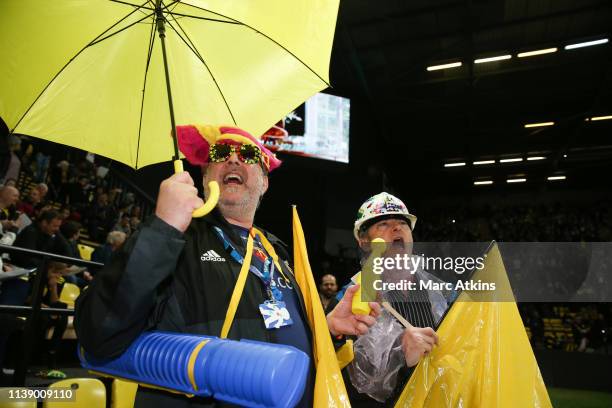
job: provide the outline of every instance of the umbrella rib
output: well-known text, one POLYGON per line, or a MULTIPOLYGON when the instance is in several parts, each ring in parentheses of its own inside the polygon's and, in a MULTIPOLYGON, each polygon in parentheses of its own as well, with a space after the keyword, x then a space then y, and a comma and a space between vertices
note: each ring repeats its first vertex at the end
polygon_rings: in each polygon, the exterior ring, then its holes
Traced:
MULTIPOLYGON (((246 25, 238 20, 232 18, 216 12, 188 3, 181 1, 181 4, 192 7, 199 10, 204 11, 208 13, 214 14, 221 17, 225 18, 231 21, 226 21, 228 22, 233 22, 237 24, 246 25)), ((185 15, 183 16, 194 18, 199 18, 198 16, 190 15, 185 15)))
POLYGON ((179 1, 175 1, 168 5, 163 5, 163 8, 166 9, 167 13, 173 15, 173 16, 188 17, 201 20, 207 21, 224 23, 238 25, 244 25, 238 21, 224 20, 216 19, 207 17, 203 17, 186 14, 175 12, 173 10, 169 10, 169 7, 174 5, 177 6, 180 4, 184 4, 179 1))
POLYGON ((183 34, 184 34, 185 38, 184 39, 166 18, 166 20, 170 26, 185 43, 198 58, 199 59, 203 62, 203 58, 197 49, 195 45, 191 39, 189 37, 178 21, 174 17, 173 19, 174 21, 180 29, 183 34))
POLYGON ((144 5, 149 1, 147 0, 140 7, 136 6, 138 8, 136 8, 122 18, 117 21, 97 36, 88 44, 76 54, 74 58, 93 43, 97 41, 97 40, 116 26, 136 12, 140 10, 140 8, 145 6, 144 5))
MULTIPOLYGON (((26 110, 11 130, 11 134, 16 129, 32 108, 44 93, 55 80, 68 66, 72 61, 78 57, 81 53, 95 42, 95 41, 120 23, 140 9, 138 7, 119 20, 117 21, 93 39, 90 43, 86 45, 75 54, 53 77, 44 87, 34 100, 30 106, 26 110)), ((147 3, 147 0, 143 5, 147 3)))
POLYGON ((195 16, 182 13, 180 13, 169 11, 168 14, 170 14, 174 16, 186 17, 201 20, 224 23, 229 24, 239 25, 243 25, 242 23, 235 21, 230 21, 211 18, 195 16))
MULTIPOLYGON (((183 2, 180 4, 182 4, 204 11, 214 14, 235 22, 249 28, 259 34, 271 41, 277 45, 284 50, 310 71, 324 83, 329 87, 332 86, 326 81, 316 72, 307 64, 303 61, 296 55, 274 39, 251 26, 240 21, 216 12, 187 3, 183 2)), ((193 18, 198 18, 190 15, 184 15, 184 17, 193 18)))
POLYGON ((154 15, 154 12, 151 13, 147 15, 146 15, 142 18, 126 26, 121 29, 110 34, 105 37, 100 38, 93 41, 89 44, 88 43, 88 47, 91 46, 95 45, 114 36, 114 35, 118 34, 131 27, 145 20, 154 15))
POLYGON ((147 78, 155 39, 155 21, 153 20, 151 24, 151 32, 149 41, 149 45, 144 75, 144 79, 142 93, 140 113, 139 123, 137 144, 136 157, 135 168, 138 169, 139 153, 139 149, 141 137, 142 125, 142 120, 143 116, 146 87, 147 78))
POLYGON ((163 9, 166 9, 166 11, 171 12, 171 10, 169 10, 169 8, 174 6, 175 9, 179 4, 180 2, 180 0, 175 0, 168 4, 169 5, 164 4, 163 0, 162 0, 161 5, 163 9))
POLYGON ((226 107, 233 121, 234 125, 238 125, 237 124, 235 117, 230 107, 220 86, 211 70, 206 63, 204 59, 200 54, 191 40, 187 34, 183 29, 177 20, 173 18, 176 23, 184 34, 187 39, 186 41, 168 19, 164 18, 167 23, 178 36, 194 54, 202 63, 208 72, 212 79, 221 96, 226 107))
POLYGON ((107 0, 114 3, 116 3, 130 6, 136 8, 136 10, 143 9, 154 11, 154 8, 145 7, 144 4, 148 3, 149 1, 147 0, 146 2, 139 6, 139 5, 131 3, 125 1, 115 0, 107 0))

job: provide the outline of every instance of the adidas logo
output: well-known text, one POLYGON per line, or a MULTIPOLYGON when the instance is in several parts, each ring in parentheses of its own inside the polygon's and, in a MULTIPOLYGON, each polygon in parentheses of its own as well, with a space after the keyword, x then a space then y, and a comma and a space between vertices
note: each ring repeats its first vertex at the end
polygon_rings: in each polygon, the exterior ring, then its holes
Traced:
POLYGON ((225 262, 225 258, 222 257, 213 250, 210 250, 202 254, 201 259, 203 261, 224 262, 225 262))

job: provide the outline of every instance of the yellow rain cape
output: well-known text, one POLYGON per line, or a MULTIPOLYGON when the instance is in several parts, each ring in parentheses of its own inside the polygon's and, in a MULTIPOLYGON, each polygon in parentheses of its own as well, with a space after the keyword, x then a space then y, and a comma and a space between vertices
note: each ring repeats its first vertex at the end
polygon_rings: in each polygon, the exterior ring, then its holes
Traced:
MULTIPOLYGON (((472 293, 463 292, 451 308, 437 331, 440 345, 427 357, 421 360, 394 407, 426 407, 430 408, 461 407, 509 408, 522 407, 552 407, 551 403, 515 302, 499 302, 485 301, 472 293)), ((472 278, 475 281, 486 276, 486 282, 496 282, 496 296, 507 301, 511 289, 498 247, 494 245, 487 255, 484 268, 476 272, 472 278)))

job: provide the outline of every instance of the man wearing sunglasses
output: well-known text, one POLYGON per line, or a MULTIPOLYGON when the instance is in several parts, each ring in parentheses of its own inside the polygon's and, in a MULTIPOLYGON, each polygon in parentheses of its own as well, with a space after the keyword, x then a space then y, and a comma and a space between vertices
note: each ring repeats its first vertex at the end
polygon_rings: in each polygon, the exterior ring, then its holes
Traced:
MULTIPOLYGON (((298 406, 313 406, 314 368, 312 361, 312 336, 307 321, 302 296, 289 265, 289 257, 284 244, 273 235, 254 226, 253 221, 257 207, 268 186, 268 173, 279 167, 280 161, 257 139, 237 127, 192 126, 177 127, 179 147, 189 162, 202 167, 205 196, 209 194, 208 183, 213 180, 221 186, 218 207, 205 217, 192 219, 192 211, 203 204, 188 172, 175 174, 161 183, 154 217, 144 222, 138 233, 129 240, 77 302, 76 328, 83 348, 95 357, 107 358, 119 355, 144 331, 152 329, 219 336, 227 330, 229 339, 249 339, 291 345, 307 353, 311 359, 310 373, 305 392, 298 406), (247 274, 234 319, 228 318, 228 308, 239 276, 243 271, 247 274), (247 242, 254 243, 250 264, 246 252, 247 242), (280 312, 274 321, 267 318, 271 309, 280 312)), ((355 290, 351 289, 327 319, 332 334, 364 334, 374 322, 380 308, 374 303, 372 316, 356 316, 351 313, 351 298, 355 290)), ((189 406, 215 406, 214 399, 188 398, 141 387, 136 398, 136 407, 189 406)))

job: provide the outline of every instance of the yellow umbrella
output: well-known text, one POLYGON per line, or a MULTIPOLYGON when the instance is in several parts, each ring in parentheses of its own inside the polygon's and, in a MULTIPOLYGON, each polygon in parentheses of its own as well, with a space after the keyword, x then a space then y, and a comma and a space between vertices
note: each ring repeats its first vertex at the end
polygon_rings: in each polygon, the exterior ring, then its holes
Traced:
POLYGON ((178 159, 178 152, 169 133, 174 127, 174 111, 177 123, 201 123, 234 124, 257 136, 313 94, 328 86, 329 61, 339 0, 183 0, 179 1, 163 0, 1 0, 0 5, 0 49, 4 58, 0 68, 0 115, 12 132, 31 135, 103 155, 136 168, 168 160, 171 150, 178 159))

